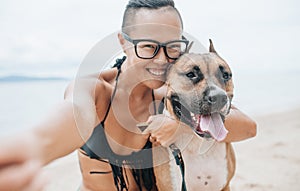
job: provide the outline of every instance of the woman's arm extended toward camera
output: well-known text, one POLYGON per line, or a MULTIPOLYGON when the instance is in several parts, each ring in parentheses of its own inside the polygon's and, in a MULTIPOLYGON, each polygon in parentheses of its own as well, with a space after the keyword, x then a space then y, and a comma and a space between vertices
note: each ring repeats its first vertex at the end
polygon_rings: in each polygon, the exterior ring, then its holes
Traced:
POLYGON ((19 190, 32 190, 41 189, 40 185, 37 186, 38 174, 43 166, 56 159, 64 156, 72 152, 84 144, 84 140, 90 135, 98 120, 95 104, 95 83, 91 83, 88 81, 84 81, 79 84, 81 86, 76 94, 77 99, 74 99, 73 94, 74 84, 69 87, 65 95, 65 100, 55 106, 52 112, 49 113, 44 120, 39 120, 40 122, 31 129, 26 132, 3 139, 0 140, 0 191, 19 190))

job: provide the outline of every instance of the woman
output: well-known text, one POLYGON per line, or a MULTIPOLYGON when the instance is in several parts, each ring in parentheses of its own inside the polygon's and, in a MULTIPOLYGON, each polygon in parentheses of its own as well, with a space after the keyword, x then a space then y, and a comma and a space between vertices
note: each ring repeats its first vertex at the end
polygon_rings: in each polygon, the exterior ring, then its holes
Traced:
MULTIPOLYGON (((151 163, 151 152, 141 153, 151 147, 151 141, 166 146, 171 143, 177 129, 176 121, 164 118, 159 127, 146 134, 138 127, 139 123, 147 121, 151 116, 151 121, 162 120, 162 115, 152 116, 157 114, 158 102, 164 97, 164 85, 167 67, 175 61, 189 44, 182 36, 183 29, 182 20, 172 0, 130 0, 126 8, 123 19, 122 32, 118 34, 118 39, 127 58, 118 60, 115 67, 104 72, 95 78, 91 77, 81 78, 70 84, 65 93, 65 99, 48 118, 27 134, 18 139, 18 144, 23 143, 23 148, 27 151, 24 157, 19 157, 23 165, 31 161, 36 161, 40 164, 45 165, 57 158, 64 156, 79 148, 78 153, 82 175, 81 191, 100 190, 155 190, 155 181, 150 163, 151 163)), ((254 136, 256 132, 256 124, 237 109, 232 109, 224 124, 229 131, 224 141, 232 142, 242 140, 254 136)), ((11 142, 9 148, 1 150, 7 153, 5 158, 0 158, 0 164, 4 170, 0 171, 0 186, 4 176, 12 173, 7 167, 18 167, 24 171, 20 166, 20 162, 8 158, 15 155, 16 142, 11 142)), ((24 188, 33 184, 36 179, 32 174, 27 179, 23 177, 19 184, 10 184, 6 182, 6 188, 15 188, 22 183, 24 188)))

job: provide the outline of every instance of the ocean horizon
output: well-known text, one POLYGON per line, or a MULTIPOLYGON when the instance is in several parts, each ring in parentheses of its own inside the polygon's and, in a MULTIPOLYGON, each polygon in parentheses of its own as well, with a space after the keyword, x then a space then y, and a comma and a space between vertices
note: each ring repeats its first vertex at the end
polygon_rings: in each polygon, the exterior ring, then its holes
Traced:
MULTIPOLYGON (((72 80, 72 76, 51 75, 41 76, 26 74, 19 75, 11 74, 12 75, 0 76, 0 128, 0 137, 14 133, 21 132, 32 127, 44 118, 56 104, 63 100, 64 91, 68 84, 72 80)), ((277 112, 287 111, 300 106, 300 91, 298 87, 300 80, 298 69, 284 70, 272 70, 272 72, 267 72, 263 70, 251 72, 251 68, 238 68, 233 70, 234 75, 233 79, 235 83, 233 104, 251 117, 277 112)))
POLYGON ((68 77, 52 76, 42 76, 44 77, 39 76, 21 75, 17 75, 11 74, 13 75, 1 76, 0 79, 0 83, 3 82, 20 82, 37 81, 63 81, 70 80, 72 79, 68 77))

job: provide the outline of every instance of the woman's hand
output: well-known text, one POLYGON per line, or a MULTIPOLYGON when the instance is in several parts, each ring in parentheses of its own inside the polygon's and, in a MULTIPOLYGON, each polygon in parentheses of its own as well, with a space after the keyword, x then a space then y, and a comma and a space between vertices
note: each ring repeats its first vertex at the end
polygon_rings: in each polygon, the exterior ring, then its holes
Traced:
POLYGON ((181 123, 178 121, 169 116, 167 116, 163 114, 159 114, 159 115, 150 116, 147 122, 148 126, 143 133, 146 134, 150 134, 150 141, 156 146, 163 145, 161 146, 167 147, 173 143, 174 143, 179 134, 181 134, 190 129, 182 126, 186 124, 181 123))
POLYGON ((12 191, 10 190, 19 191, 40 191, 45 186, 45 182, 40 174, 42 166, 39 162, 35 160, 31 153, 28 151, 32 150, 32 149, 28 141, 17 141, 16 139, 12 139, 16 142, 10 141, 0 141, 0 153, 2 153, 0 156, 0 191, 12 191))

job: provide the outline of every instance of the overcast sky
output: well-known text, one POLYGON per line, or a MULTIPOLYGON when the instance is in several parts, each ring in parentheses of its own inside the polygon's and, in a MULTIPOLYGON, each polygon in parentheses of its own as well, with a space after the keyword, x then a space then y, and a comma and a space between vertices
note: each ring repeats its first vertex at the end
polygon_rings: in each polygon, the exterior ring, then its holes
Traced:
MULTIPOLYGON (((233 71, 235 90, 234 104, 238 105, 244 112, 272 111, 293 106, 300 105, 299 88, 300 76, 300 58, 299 53, 300 35, 300 1, 294 0, 175 0, 176 5, 183 17, 185 31, 199 40, 204 46, 208 47, 208 39, 212 38, 215 46, 220 55, 229 63, 233 71)), ((112 0, 108 1, 92 0, 0 0, 0 76, 15 74, 40 75, 58 75, 72 77, 76 75, 78 67, 86 56, 96 43, 120 29, 123 12, 128 0, 112 0)))
MULTIPOLYGON (((0 71, 20 71, 34 68, 38 71, 47 68, 61 69, 78 66, 92 46, 106 36, 120 29, 122 15, 127 1, 121 0, 102 1, 98 0, 74 0, 70 1, 56 0, 1 0, 0 5, 0 71)), ((181 12, 184 22, 185 31, 197 38, 203 45, 208 46, 208 39, 212 37, 217 50, 234 68, 243 65, 243 69, 258 67, 265 69, 271 68, 275 70, 282 69, 282 64, 288 69, 300 69, 299 49, 300 19, 299 9, 300 3, 296 0, 228 0, 224 1, 218 0, 203 1, 189 0, 175 0, 176 5, 181 12)))

